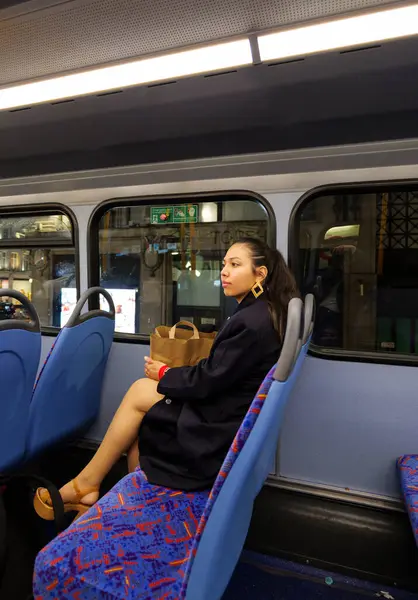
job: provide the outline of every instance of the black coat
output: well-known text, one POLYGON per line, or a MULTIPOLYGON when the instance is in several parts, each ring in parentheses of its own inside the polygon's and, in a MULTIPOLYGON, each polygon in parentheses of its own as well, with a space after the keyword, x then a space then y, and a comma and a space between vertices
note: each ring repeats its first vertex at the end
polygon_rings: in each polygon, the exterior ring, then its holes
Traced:
POLYGON ((238 306, 234 314, 224 325, 216 337, 209 357, 200 361, 196 366, 172 368, 164 376, 158 386, 158 392, 164 395, 164 399, 154 405, 143 419, 139 433, 140 465, 151 483, 187 491, 210 488, 214 481, 235 435, 264 377, 277 360, 281 346, 278 335, 273 327, 268 305, 262 295, 256 300, 251 293, 238 306))

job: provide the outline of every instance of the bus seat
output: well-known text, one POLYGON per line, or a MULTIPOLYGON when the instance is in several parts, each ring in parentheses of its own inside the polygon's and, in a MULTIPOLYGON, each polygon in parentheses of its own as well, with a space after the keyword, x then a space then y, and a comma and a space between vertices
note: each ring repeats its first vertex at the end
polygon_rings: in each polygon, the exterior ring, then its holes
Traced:
POLYGON ((23 458, 25 446, 29 409, 33 387, 39 363, 41 350, 41 339, 39 318, 33 305, 22 293, 9 289, 0 289, 0 298, 10 297, 19 301, 29 316, 30 320, 9 318, 0 320, 0 380, 1 384, 0 405, 0 472, 5 472, 16 466, 23 458))
POLYGON ((418 455, 413 454, 401 456, 398 460, 397 464, 400 477, 402 491, 406 508, 408 512, 409 517, 416 543, 418 547, 418 455))
MULTIPOLYGON (((290 377, 296 380, 299 375, 304 359, 308 351, 309 345, 312 337, 315 318, 315 298, 313 294, 310 293, 305 296, 304 303, 303 328, 303 334, 300 342, 301 346, 301 350, 298 349, 298 354, 296 362, 290 377)), ((291 386, 293 386, 293 382, 292 380, 291 386)))
POLYGON ((241 553, 250 524, 254 501, 267 477, 276 453, 287 400, 300 372, 313 330, 314 310, 314 298, 310 293, 305 300, 305 308, 302 322, 302 302, 294 298, 289 305, 289 313, 284 344, 267 396, 263 402, 263 393, 256 398, 239 431, 234 445, 230 449, 220 473, 212 489, 210 498, 200 521, 199 529, 204 531, 197 535, 192 553, 196 553, 194 560, 190 564, 190 577, 187 583, 186 600, 216 600, 220 599, 228 584, 241 553))
POLYGON ((107 494, 63 533, 44 548, 37 556, 34 577, 34 596, 46 600, 71 598, 78 594, 86 600, 104 596, 142 600, 154 598, 201 600, 219 600, 239 558, 250 522, 254 500, 266 479, 276 448, 285 405, 295 378, 290 377, 302 345, 302 301, 294 298, 290 303, 285 338, 279 361, 267 375, 249 409, 227 455, 211 491, 183 492, 149 484, 140 468, 125 477, 107 494))
POLYGON ((115 308, 110 294, 102 288, 94 287, 82 294, 69 320, 56 338, 55 343, 44 364, 34 389, 29 411, 28 437, 26 451, 29 460, 47 448, 76 436, 89 428, 97 417, 100 405, 100 398, 105 369, 113 338, 115 319, 115 308), (81 315, 81 310, 88 299, 95 294, 102 294, 109 304, 110 312, 95 309, 81 315))

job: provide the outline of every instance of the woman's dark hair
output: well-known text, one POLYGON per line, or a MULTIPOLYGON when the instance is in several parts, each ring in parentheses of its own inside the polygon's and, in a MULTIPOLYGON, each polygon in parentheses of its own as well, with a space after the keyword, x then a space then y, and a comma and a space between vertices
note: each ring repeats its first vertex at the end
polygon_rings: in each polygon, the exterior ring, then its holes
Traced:
POLYGON ((242 238, 235 243, 244 245, 249 249, 253 264, 254 272, 257 267, 265 266, 268 271, 267 277, 262 283, 269 306, 273 324, 281 339, 283 339, 286 326, 288 303, 294 297, 300 296, 295 279, 288 267, 282 254, 276 249, 270 248, 266 243, 261 240, 253 238, 242 238))

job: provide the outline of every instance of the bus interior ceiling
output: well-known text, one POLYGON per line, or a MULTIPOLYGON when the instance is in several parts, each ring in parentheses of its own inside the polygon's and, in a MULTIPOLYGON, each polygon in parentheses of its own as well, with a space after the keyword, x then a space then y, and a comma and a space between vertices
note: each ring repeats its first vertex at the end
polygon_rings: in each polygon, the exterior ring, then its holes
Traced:
MULTIPOLYGON (((271 63, 258 64, 241 69, 153 84, 0 112, 0 177, 5 178, 36 174, 183 159, 404 138, 418 137, 418 85, 415 75, 418 58, 418 39, 414 37, 358 48, 354 51, 339 50, 271 63)), ((252 13, 246 3, 225 2, 224 15, 235 9, 235 23, 218 23, 214 4, 196 3, 206 7, 204 28, 199 22, 190 2, 178 2, 164 26, 158 21, 152 33, 146 31, 148 3, 137 7, 138 16, 145 12, 144 23, 134 19, 144 39, 139 49, 130 38, 122 45, 122 23, 115 23, 112 49, 107 49, 99 29, 94 37, 96 44, 84 37, 97 19, 97 2, 44 2, 33 0, 0 11, 0 85, 6 85, 32 78, 56 74, 58 68, 69 71, 131 56, 139 50, 143 53, 172 48, 180 42, 193 43, 249 32, 251 18, 265 28, 316 18, 329 17, 333 11, 341 13, 388 3, 360 1, 333 2, 310 3, 299 1, 286 13, 286 3, 263 0, 252 13), (177 36, 166 33, 171 21, 178 26, 177 36), (77 25, 82 29, 77 35, 78 49, 70 38, 77 25), (53 50, 67 52, 68 56, 53 56, 53 50), (48 39, 37 39, 48 30, 48 39), (44 22, 49 24, 49 30, 41 29, 44 22), (180 24, 181 8, 185 23, 180 24)), ((108 0, 105 7, 114 18, 122 15, 123 2, 119 4, 119 15, 112 0, 108 0)), ((109 28, 109 22, 102 19, 101 26, 109 28)))

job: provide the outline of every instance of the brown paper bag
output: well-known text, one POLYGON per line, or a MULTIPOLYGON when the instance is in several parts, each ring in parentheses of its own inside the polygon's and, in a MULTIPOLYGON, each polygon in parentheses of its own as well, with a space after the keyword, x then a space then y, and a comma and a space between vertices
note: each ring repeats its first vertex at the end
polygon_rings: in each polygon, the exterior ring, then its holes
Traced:
POLYGON ((155 329, 155 333, 150 335, 151 357, 154 360, 160 361, 171 367, 188 366, 192 366, 198 363, 202 359, 208 357, 217 333, 205 333, 199 332, 193 323, 186 321, 181 321, 172 327, 164 326, 160 326, 155 329), (188 325, 193 331, 176 328, 180 324, 188 325))

